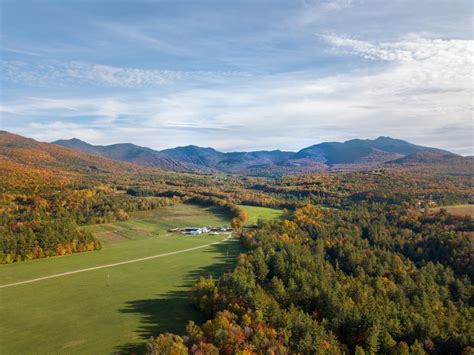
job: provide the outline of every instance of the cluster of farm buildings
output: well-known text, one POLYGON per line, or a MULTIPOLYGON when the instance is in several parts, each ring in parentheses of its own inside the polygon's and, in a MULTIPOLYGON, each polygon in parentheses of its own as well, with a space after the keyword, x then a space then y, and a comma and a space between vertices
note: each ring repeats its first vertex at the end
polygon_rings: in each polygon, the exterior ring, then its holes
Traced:
POLYGON ((206 234, 217 235, 221 233, 223 233, 232 232, 232 228, 230 228, 227 226, 223 226, 221 227, 216 228, 210 227, 194 227, 176 228, 170 229, 169 232, 177 233, 181 233, 187 235, 197 235, 206 234))

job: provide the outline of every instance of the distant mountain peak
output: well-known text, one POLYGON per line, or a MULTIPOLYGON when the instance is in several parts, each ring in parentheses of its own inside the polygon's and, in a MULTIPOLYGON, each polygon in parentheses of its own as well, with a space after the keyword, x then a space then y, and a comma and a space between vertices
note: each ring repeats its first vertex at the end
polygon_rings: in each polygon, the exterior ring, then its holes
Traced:
POLYGON ((69 139, 60 139, 50 143, 60 145, 66 146, 77 145, 92 146, 92 145, 80 139, 76 138, 73 138, 69 139))
POLYGON ((395 139, 388 136, 380 136, 378 137, 377 138, 373 140, 376 141, 393 141, 395 140, 400 141, 400 139, 395 139))
POLYGON ((185 146, 179 146, 175 148, 171 148, 163 150, 163 151, 172 150, 179 150, 198 151, 209 151, 218 152, 217 150, 211 147, 203 147, 195 145, 187 145, 185 146))
MULTIPOLYGON (((417 158, 423 162, 433 159, 439 160, 436 154, 451 154, 439 149, 416 145, 403 140, 384 136, 380 136, 374 139, 353 139, 342 142, 324 142, 307 147, 297 152, 287 152, 279 150, 268 151, 230 152, 226 153, 218 151, 210 147, 201 147, 193 144, 159 151, 129 143, 120 143, 107 146, 94 146, 75 138, 68 140, 61 140, 53 142, 70 148, 114 159, 174 170, 189 170, 211 172, 220 172, 250 174, 272 174, 280 172, 288 173, 305 172, 333 169, 341 167, 369 167, 396 160, 411 155, 419 153, 437 153, 433 155, 428 154, 422 159, 417 158)), ((407 159, 410 163, 414 159, 407 159)))
POLYGON ((54 144, 61 145, 69 148, 103 157, 121 161, 125 161, 147 166, 152 166, 170 170, 183 171, 190 170, 182 164, 170 158, 161 152, 153 150, 154 149, 139 146, 131 143, 119 143, 106 146, 100 145, 93 145, 76 138, 66 140, 58 140, 52 143, 54 144))
POLYGON ((72 137, 74 138, 66 139, 62 139, 52 142, 52 144, 55 144, 57 142, 77 142, 89 144, 89 143, 86 142, 78 138, 72 137))
POLYGON ((71 137, 70 141, 75 142, 79 142, 86 143, 86 142, 78 138, 74 138, 76 137, 72 138, 71 137))

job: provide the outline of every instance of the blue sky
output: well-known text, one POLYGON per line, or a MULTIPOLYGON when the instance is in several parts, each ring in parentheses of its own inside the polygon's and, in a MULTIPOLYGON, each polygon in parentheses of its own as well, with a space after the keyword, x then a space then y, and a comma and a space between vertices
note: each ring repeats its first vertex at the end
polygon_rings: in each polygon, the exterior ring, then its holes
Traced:
POLYGON ((129 142, 158 149, 189 144, 214 147, 225 151, 264 149, 296 150, 315 143, 387 135, 464 154, 473 154, 472 118, 473 16, 471 1, 455 0, 382 1, 378 0, 198 1, 101 1, 1 0, 0 47, 0 128, 44 141, 76 137, 95 144, 129 142))

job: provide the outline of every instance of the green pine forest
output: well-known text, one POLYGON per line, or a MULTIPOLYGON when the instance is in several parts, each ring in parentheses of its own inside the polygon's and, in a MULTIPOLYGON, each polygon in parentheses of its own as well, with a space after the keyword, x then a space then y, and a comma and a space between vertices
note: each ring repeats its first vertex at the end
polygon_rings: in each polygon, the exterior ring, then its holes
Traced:
POLYGON ((142 351, 153 354, 472 354, 474 350, 474 310, 473 306, 474 252, 474 225, 472 216, 447 212, 446 206, 470 204, 474 203, 472 172, 465 166, 431 168, 421 165, 397 168, 391 167, 360 171, 312 173, 277 177, 259 177, 217 174, 173 173, 90 156, 57 146, 41 144, 27 148, 15 148, 12 137, 8 147, 0 151, 0 263, 5 264, 31 263, 33 259, 67 258, 76 253, 97 253, 108 246, 87 226, 128 220, 138 211, 147 211, 185 205, 213 207, 227 214, 242 250, 230 272, 196 279, 189 293, 189 304, 200 316, 199 321, 185 320, 181 331, 163 329, 147 341, 142 351))

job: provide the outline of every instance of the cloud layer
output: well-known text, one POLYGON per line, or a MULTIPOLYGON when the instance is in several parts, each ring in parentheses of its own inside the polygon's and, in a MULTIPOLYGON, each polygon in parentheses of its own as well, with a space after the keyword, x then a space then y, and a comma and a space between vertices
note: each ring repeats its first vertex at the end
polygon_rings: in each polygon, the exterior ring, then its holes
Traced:
MULTIPOLYGON (((158 148, 189 144, 211 146, 225 150, 280 149, 296 150, 321 141, 366 138, 388 135, 465 154, 473 154, 472 129, 472 77, 474 42, 453 26, 453 15, 436 13, 422 1, 416 5, 401 0, 391 3, 389 11, 368 0, 307 1, 295 9, 283 3, 267 9, 258 2, 251 17, 233 5, 224 9, 176 8, 172 15, 161 9, 159 22, 151 15, 140 13, 141 22, 130 23, 128 19, 94 19, 90 22, 97 32, 85 37, 87 45, 74 41, 66 47, 43 48, 21 45, 5 47, 0 69, 1 83, 10 90, 3 91, 0 106, 2 128, 47 141, 75 137, 98 144, 130 141, 137 144, 158 148), (445 20, 433 22, 432 32, 419 31, 419 20, 425 17, 445 20), (368 26, 358 34, 348 31, 361 21, 368 26), (403 21, 404 29, 396 28, 389 20, 403 21), (98 48, 100 55, 84 58, 98 48), (125 50, 128 45, 135 48, 138 54, 125 50)), ((449 12, 440 4, 439 11, 449 12)))
POLYGON ((204 82, 217 82, 234 78, 246 76, 246 73, 238 72, 180 71, 144 69, 121 67, 97 64, 93 64, 78 62, 38 64, 32 65, 18 60, 16 61, 2 61, 0 64, 0 74, 4 80, 8 80, 17 83, 42 87, 46 86, 50 87, 63 86, 67 86, 73 84, 82 84, 124 88, 152 88, 179 82, 203 81, 204 82))

